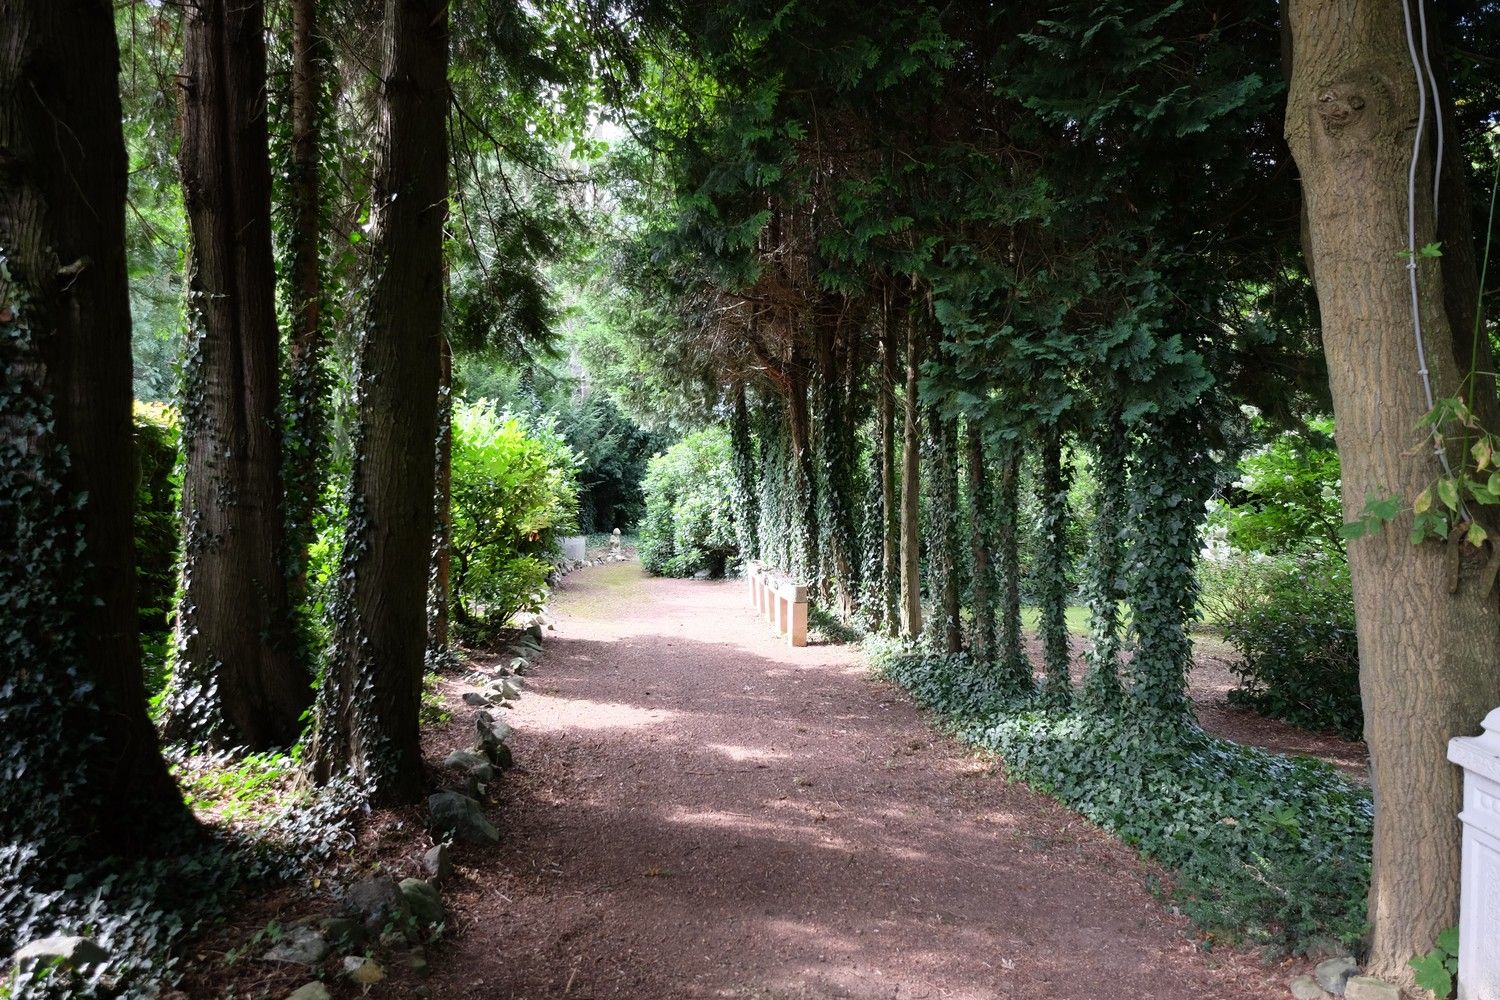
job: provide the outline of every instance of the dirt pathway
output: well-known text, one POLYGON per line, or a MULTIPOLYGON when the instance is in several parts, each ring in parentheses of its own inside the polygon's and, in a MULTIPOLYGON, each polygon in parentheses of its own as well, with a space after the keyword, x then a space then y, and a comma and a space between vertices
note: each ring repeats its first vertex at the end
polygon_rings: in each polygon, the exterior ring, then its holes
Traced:
POLYGON ((1157 872, 1116 841, 1043 797, 1006 783, 955 745, 936 737, 905 696, 868 676, 856 652, 831 645, 794 650, 773 639, 744 606, 739 584, 646 579, 634 563, 586 569, 568 577, 553 598, 557 626, 512 720, 516 755, 526 770, 505 781, 499 811, 505 839, 499 849, 462 849, 448 899, 456 924, 428 986, 434 998, 743 998, 747 1000, 1047 998, 1051 1000, 1261 998, 1284 995, 1280 977, 1243 954, 1196 952, 1186 929, 1146 888, 1157 872))

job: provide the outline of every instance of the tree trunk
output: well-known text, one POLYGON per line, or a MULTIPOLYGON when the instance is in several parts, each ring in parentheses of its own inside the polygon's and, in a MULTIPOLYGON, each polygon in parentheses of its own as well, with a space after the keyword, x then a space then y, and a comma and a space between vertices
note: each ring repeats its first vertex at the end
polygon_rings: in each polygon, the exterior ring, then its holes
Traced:
POLYGON ((735 521, 742 560, 760 559, 758 492, 756 486, 757 467, 754 444, 751 434, 749 411, 744 382, 736 382, 734 387, 731 438, 735 480, 736 500, 735 521))
POLYGON ((433 537, 429 617, 429 644, 432 652, 440 654, 448 650, 450 645, 450 610, 452 603, 451 569, 452 564, 452 349, 447 337, 440 337, 440 346, 434 498, 435 526, 433 537))
POLYGON ((1032 670, 1022 642, 1021 619, 1019 538, 1020 469, 1021 456, 1019 447, 1012 443, 1005 446, 1001 469, 997 503, 998 536, 996 573, 1002 593, 1002 601, 995 659, 996 673, 1003 686, 1020 690, 1030 689, 1032 682, 1032 670))
POLYGON ((922 347, 920 327, 908 308, 903 310, 907 330, 904 411, 903 456, 900 516, 900 581, 902 634, 909 639, 918 639, 922 630, 920 563, 920 432, 918 386, 922 347))
POLYGON ((1207 433, 1201 405, 1191 409, 1147 418, 1135 434, 1130 480, 1130 585, 1134 649, 1128 665, 1131 701, 1136 719, 1147 719, 1154 725, 1173 727, 1192 721, 1192 705, 1187 693, 1187 678, 1193 662, 1193 642, 1188 630, 1197 613, 1198 597, 1196 569, 1200 546, 1198 532, 1204 506, 1212 487, 1212 466, 1201 445, 1207 433))
MULTIPOLYGON (((1428 410, 1418 368, 1406 264, 1397 253, 1407 247, 1408 176, 1418 110, 1417 80, 1409 60, 1402 5, 1348 0, 1288 0, 1292 61, 1286 130, 1302 179, 1307 216, 1308 255, 1316 281, 1337 429, 1346 520, 1356 520, 1370 495, 1413 497, 1440 471, 1415 426, 1428 410)), ((1376 810, 1369 916, 1372 924, 1369 965, 1376 975, 1407 980, 1409 957, 1430 950, 1437 932, 1456 923, 1459 877, 1460 772, 1444 760, 1447 740, 1474 732, 1485 713, 1500 702, 1500 619, 1494 594, 1479 582, 1484 560, 1471 549, 1458 560, 1456 577, 1444 545, 1409 543, 1407 514, 1393 525, 1349 544, 1365 715, 1376 810)), ((1456 358, 1455 344, 1468 342, 1445 309, 1445 283, 1474 277, 1443 272, 1468 255, 1445 253, 1441 262, 1415 257, 1422 331, 1435 397, 1456 395, 1469 357, 1456 358)), ((1438 238, 1431 205, 1433 135, 1423 135, 1414 203, 1417 248, 1438 238)), ((1462 219, 1446 218, 1448 241, 1463 242, 1462 219)))
POLYGON ((424 786, 418 719, 426 640, 425 613, 433 525, 434 457, 443 301, 442 241, 447 201, 448 10, 446 0, 386 0, 382 42, 381 109, 371 213, 372 253, 367 312, 360 335, 358 429, 349 524, 346 531, 333 645, 320 702, 312 769, 321 780, 348 769, 371 783, 378 801, 404 802, 417 800, 424 786))
POLYGON ((1120 626, 1118 605, 1120 594, 1119 578, 1123 551, 1121 541, 1128 441, 1123 425, 1115 413, 1104 417, 1094 445, 1094 467, 1095 489, 1094 523, 1088 557, 1088 580, 1087 585, 1091 638, 1087 655, 1088 667, 1083 684, 1085 697, 1100 706, 1117 705, 1123 693, 1119 671, 1120 626))
POLYGON ((322 63, 325 55, 316 37, 316 0, 294 0, 292 7, 291 150, 287 202, 291 264, 287 293, 290 315, 286 449, 286 520, 293 579, 299 600, 305 592, 309 548, 314 536, 314 520, 322 499, 328 455, 327 420, 329 381, 325 356, 327 341, 323 319, 322 256, 322 200, 319 132, 323 102, 322 63))
POLYGON ((159 752, 147 711, 137 638, 132 512, 134 489, 131 332, 125 257, 126 153, 122 134, 113 7, 104 0, 0 0, 0 369, 7 373, 0 395, 0 598, 8 640, 0 680, 0 843, 38 846, 43 864, 150 853, 195 827, 159 752))
POLYGON ((901 572, 899 558, 901 530, 896 498, 895 416, 896 370, 896 308, 888 291, 884 298, 880 347, 881 367, 878 392, 879 406, 879 455, 881 482, 881 612, 884 626, 889 635, 896 636, 900 633, 899 584, 901 572))
POLYGON ((986 664, 994 653, 995 641, 994 601, 990 557, 993 541, 991 534, 991 501, 983 435, 976 421, 967 422, 965 434, 967 487, 969 496, 969 510, 972 626, 970 643, 971 651, 978 662, 986 664))
POLYGON ((814 463, 811 442, 808 396, 808 371, 802 360, 794 357, 788 369, 790 383, 787 403, 790 457, 788 476, 791 492, 791 515, 790 522, 791 548, 789 572, 815 589, 820 587, 823 578, 819 572, 817 506, 814 463))
POLYGON ((178 652, 169 699, 169 737, 261 749, 294 744, 301 731, 301 716, 311 700, 311 677, 297 656, 286 575, 279 403, 279 348, 271 242, 270 174, 265 101, 267 83, 262 4, 257 0, 208 0, 185 7, 181 173, 190 232, 189 345, 182 414, 184 549, 182 596, 177 615, 178 652))
POLYGON ((960 618, 961 586, 958 555, 957 439, 955 423, 933 407, 928 410, 930 454, 928 485, 929 495, 928 512, 929 578, 937 618, 931 625, 945 653, 957 653, 963 648, 960 618))
POLYGON ((1043 646, 1043 672, 1041 688, 1045 702, 1058 707, 1071 702, 1071 682, 1069 668, 1071 657, 1069 629, 1066 622, 1068 549, 1067 536, 1070 515, 1068 507, 1069 479, 1064 461, 1061 431, 1055 427, 1044 430, 1038 491, 1041 520, 1041 532, 1035 563, 1040 610, 1039 631, 1043 646))

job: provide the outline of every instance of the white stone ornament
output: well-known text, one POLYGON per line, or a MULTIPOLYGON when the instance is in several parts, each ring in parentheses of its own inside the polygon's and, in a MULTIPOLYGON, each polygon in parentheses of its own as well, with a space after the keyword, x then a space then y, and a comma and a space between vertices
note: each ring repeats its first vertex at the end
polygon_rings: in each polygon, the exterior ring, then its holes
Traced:
POLYGON ((1465 770, 1463 811, 1459 814, 1463 824, 1461 894, 1459 936, 1458 1000, 1500 1000, 1500 707, 1486 716, 1481 736, 1455 738, 1449 742, 1448 759, 1465 770))

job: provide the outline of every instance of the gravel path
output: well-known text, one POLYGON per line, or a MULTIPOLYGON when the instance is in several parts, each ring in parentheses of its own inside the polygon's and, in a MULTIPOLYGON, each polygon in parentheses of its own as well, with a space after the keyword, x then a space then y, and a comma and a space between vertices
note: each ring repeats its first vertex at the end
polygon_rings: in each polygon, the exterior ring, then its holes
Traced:
POLYGON ((1149 892, 1162 873, 1113 839, 1039 794, 1006 782, 982 762, 933 732, 904 694, 870 677, 856 652, 831 645, 793 650, 772 638, 744 605, 740 584, 649 579, 630 562, 583 570, 568 576, 553 598, 556 629, 512 719, 521 772, 504 781, 498 813, 506 837, 500 848, 459 850, 458 874, 446 896, 456 919, 429 986, 434 998, 745 998, 749 1000, 988 998, 1246 1000, 1286 995, 1281 976, 1245 954, 1197 951, 1187 926, 1149 892))

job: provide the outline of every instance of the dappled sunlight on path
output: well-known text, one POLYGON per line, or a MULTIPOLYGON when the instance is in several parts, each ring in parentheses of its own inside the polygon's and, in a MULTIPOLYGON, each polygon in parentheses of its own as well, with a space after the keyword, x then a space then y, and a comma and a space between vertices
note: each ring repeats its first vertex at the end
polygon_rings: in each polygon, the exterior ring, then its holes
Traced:
POLYGON ((824 998, 1242 998, 1273 996, 1275 978, 1244 955, 1196 952, 1180 919, 1170 915, 1147 889, 1160 874, 1075 815, 995 774, 993 767, 934 735, 904 695, 866 675, 857 651, 826 644, 791 650, 743 608, 739 583, 648 579, 634 563, 583 570, 566 578, 555 597, 556 630, 513 718, 516 756, 526 772, 507 779, 500 813, 506 841, 498 851, 461 853, 452 900, 459 919, 454 942, 432 983, 433 997, 824 998))

